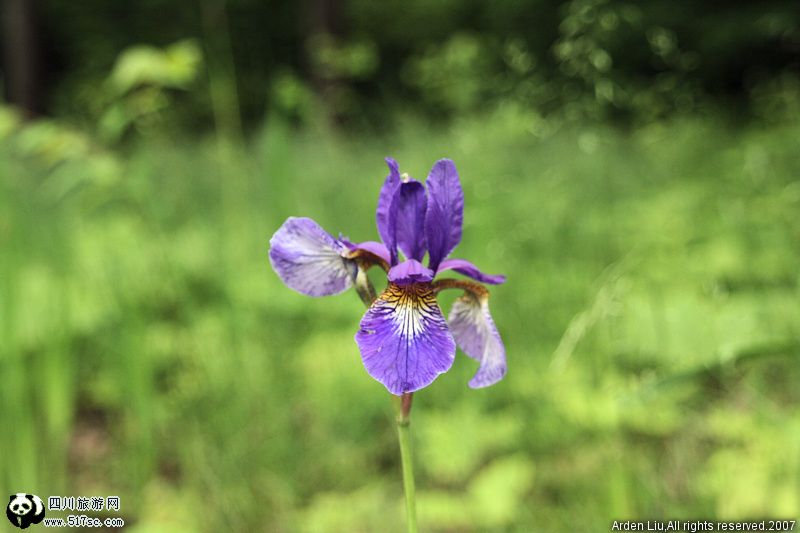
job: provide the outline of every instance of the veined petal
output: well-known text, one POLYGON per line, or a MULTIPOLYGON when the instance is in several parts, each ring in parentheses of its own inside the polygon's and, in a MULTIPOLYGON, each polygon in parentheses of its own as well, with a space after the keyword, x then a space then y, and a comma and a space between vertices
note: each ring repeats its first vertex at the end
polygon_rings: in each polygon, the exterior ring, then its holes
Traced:
POLYGON ((479 296, 470 292, 466 293, 454 302, 448 320, 451 332, 458 346, 470 357, 479 361, 480 365, 478 370, 469 383, 469 387, 476 388, 486 387, 494 384, 504 377, 507 370, 505 348, 489 311, 488 302, 488 293, 479 296))
POLYGON ((425 225, 430 268, 436 272, 441 261, 445 259, 460 242, 462 234, 464 198, 458 174, 454 163, 448 159, 442 159, 434 165, 426 181, 428 192, 428 201, 425 225))
POLYGON ((392 207, 392 214, 396 217, 394 225, 397 245, 408 259, 422 260, 426 250, 425 222, 427 203, 424 186, 419 182, 412 179, 402 182, 395 193, 396 210, 392 207))
POLYGON ((388 157, 385 159, 390 171, 385 180, 379 195, 378 203, 376 211, 376 220, 379 236, 390 252, 390 258, 393 265, 396 261, 396 254, 395 217, 391 215, 392 203, 395 197, 395 193, 401 182, 398 164, 394 159, 388 157))
POLYGON ((486 274, 480 271, 475 265, 468 261, 463 259, 447 259, 440 263, 437 273, 447 270, 452 270, 486 284, 503 284, 506 280, 506 276, 502 275, 496 275, 486 274))
POLYGON ((347 252, 347 248, 339 241, 335 239, 310 218, 290 217, 277 231, 270 240, 269 256, 272 267, 285 284, 298 292, 311 296, 324 296, 338 294, 351 287, 357 271, 356 263, 343 257, 347 252))
POLYGON ((402 286, 391 283, 367 311, 361 321, 359 332, 355 336, 366 369, 371 376, 381 383, 393 394, 397 395, 418 390, 432 383, 439 374, 446 372, 452 365, 455 354, 455 343, 435 298, 434 292, 429 283, 419 283, 402 286))

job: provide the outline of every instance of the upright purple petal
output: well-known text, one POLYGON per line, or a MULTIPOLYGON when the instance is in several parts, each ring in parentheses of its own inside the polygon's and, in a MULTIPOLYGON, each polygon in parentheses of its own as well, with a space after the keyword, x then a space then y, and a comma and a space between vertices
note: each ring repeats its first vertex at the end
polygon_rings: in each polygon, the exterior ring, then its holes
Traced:
POLYGON ((398 164, 394 159, 388 157, 385 159, 390 171, 385 180, 379 195, 378 203, 376 211, 376 220, 379 236, 390 252, 391 265, 396 262, 396 242, 394 225, 395 221, 395 217, 391 216, 392 202, 395 196, 395 193, 401 182, 398 164))
POLYGON ((371 376, 381 383, 393 394, 397 395, 418 390, 432 383, 439 374, 446 372, 452 365, 455 354, 455 343, 429 284, 423 283, 402 286, 391 283, 367 311, 361 321, 360 329, 355 338, 360 350, 365 368, 371 376))
POLYGON ((505 348, 489 311, 488 304, 488 295, 479 297, 471 293, 467 293, 454 302, 448 320, 451 332, 457 344, 468 356, 479 361, 480 365, 478 371, 470 381, 469 386, 473 388, 487 387, 497 382, 505 376, 507 370, 505 348))
POLYGON ((407 259, 422 260, 426 250, 425 222, 427 203, 424 186, 419 182, 412 179, 402 183, 395 194, 396 212, 392 209, 395 219, 396 242, 407 259))
POLYGON ((432 270, 436 271, 441 261, 445 259, 460 242, 462 233, 464 198, 457 171, 453 162, 448 159, 442 159, 434 165, 427 179, 428 201, 426 220, 426 233, 429 256, 429 266, 432 270))
POLYGON ((472 278, 483 283, 496 285, 504 283, 507 278, 503 275, 496 275, 486 274, 480 271, 475 265, 468 261, 463 259, 447 259, 440 263, 437 273, 447 270, 453 270, 459 273, 472 278))
POLYGON ((340 293, 351 287, 358 268, 355 263, 343 257, 349 251, 342 243, 335 239, 310 218, 289 217, 270 240, 269 256, 272 267, 285 284, 298 292, 311 296, 326 296, 340 293))

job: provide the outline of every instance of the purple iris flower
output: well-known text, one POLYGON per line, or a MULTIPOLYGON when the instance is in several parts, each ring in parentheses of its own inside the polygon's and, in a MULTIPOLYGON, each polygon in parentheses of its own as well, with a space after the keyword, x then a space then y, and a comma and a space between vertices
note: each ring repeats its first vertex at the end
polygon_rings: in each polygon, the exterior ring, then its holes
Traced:
POLYGON ((440 273, 451 269, 484 284, 499 284, 505 282, 505 276, 485 274, 467 260, 447 258, 462 238, 464 197, 456 167, 452 161, 443 158, 433 166, 424 185, 400 172, 396 161, 386 158, 390 171, 380 192, 376 214, 377 228, 382 242, 371 241, 354 244, 343 238, 334 238, 309 218, 289 218, 271 238, 269 256, 273 268, 286 285, 301 293, 312 296, 326 296, 340 293, 353 286, 359 274, 375 264, 387 271, 388 286, 372 303, 363 317, 355 337, 367 372, 395 395, 412 392, 427 386, 452 366, 457 345, 470 357, 479 361, 479 368, 468 384, 474 388, 486 387, 502 379, 506 372, 505 348, 488 309, 489 291, 480 283, 450 278, 433 280, 440 273), (447 320, 436 301, 438 293, 445 289, 461 289, 464 293, 453 305, 447 320), (421 263, 428 253, 427 267, 421 263))

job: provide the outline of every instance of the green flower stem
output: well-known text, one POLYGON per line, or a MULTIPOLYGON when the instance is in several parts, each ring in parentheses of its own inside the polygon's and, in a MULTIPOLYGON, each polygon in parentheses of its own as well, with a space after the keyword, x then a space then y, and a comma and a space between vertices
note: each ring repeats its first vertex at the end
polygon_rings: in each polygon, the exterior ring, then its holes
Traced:
POLYGON ((415 496, 415 485, 413 467, 413 458, 410 427, 410 412, 412 397, 412 393, 407 393, 402 395, 400 412, 397 418, 397 425, 401 457, 403 481, 406 503, 407 524, 409 533, 417 533, 418 529, 417 526, 415 496))
MULTIPOLYGON (((406 509, 408 528, 408 533, 417 533, 417 527, 415 497, 415 484, 414 480, 412 447, 410 429, 410 412, 414 393, 405 393, 400 398, 400 405, 397 417, 398 436, 400 449, 403 481, 406 504, 406 509)), ((370 264, 366 262, 359 262, 358 269, 354 285, 361 300, 369 308, 376 298, 376 292, 367 275, 370 264)))

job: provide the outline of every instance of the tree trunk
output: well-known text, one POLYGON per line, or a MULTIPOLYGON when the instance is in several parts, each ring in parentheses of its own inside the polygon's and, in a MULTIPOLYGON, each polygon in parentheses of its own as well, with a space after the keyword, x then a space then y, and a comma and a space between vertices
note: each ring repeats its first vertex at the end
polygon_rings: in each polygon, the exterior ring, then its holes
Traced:
POLYGON ((29 119, 43 111, 40 77, 40 59, 38 14, 35 0, 2 0, 2 10, 0 14, 2 18, 2 30, 0 34, 3 51, 3 84, 7 101, 19 107, 29 119))

